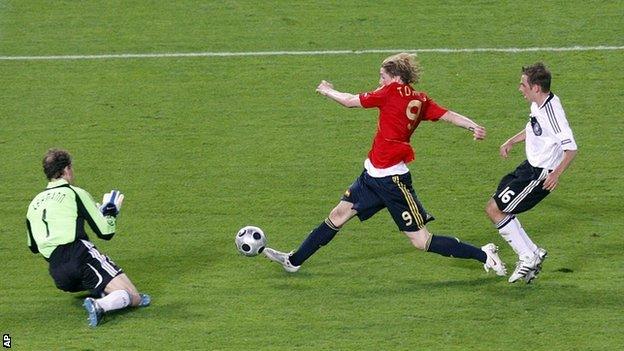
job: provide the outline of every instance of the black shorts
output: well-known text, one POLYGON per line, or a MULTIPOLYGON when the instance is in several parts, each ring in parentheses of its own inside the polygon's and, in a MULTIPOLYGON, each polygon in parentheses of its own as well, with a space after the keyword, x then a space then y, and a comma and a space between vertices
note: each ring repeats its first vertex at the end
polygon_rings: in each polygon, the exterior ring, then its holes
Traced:
POLYGON ((57 247, 52 253, 49 260, 49 272, 58 288, 63 291, 72 292, 84 291, 88 290, 97 295, 101 294, 112 279, 123 272, 109 257, 99 252, 95 246, 90 242, 86 240, 77 240, 77 241, 57 247))
POLYGON ((353 204, 353 209, 357 211, 358 218, 363 221, 371 217, 383 208, 387 208, 398 227, 402 231, 416 231, 424 227, 426 223, 434 219, 431 215, 428 214, 418 199, 412 186, 412 182, 410 173, 379 178, 371 177, 365 170, 349 188, 342 197, 342 200, 347 201, 353 204))
POLYGON ((518 214, 526 211, 532 208, 548 195, 550 191, 543 189, 543 184, 549 172, 547 169, 532 167, 528 161, 523 161, 513 172, 508 174, 502 178, 498 186, 496 193, 492 196, 496 202, 499 209, 505 213, 518 214))

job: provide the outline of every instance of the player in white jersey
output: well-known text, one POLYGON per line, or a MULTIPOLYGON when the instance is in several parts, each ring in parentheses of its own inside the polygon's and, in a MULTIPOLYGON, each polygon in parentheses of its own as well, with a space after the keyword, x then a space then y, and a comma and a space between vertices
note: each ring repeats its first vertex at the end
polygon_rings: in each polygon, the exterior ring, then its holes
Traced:
POLYGON ((567 169, 577 152, 577 146, 559 98, 550 91, 551 75, 542 62, 523 68, 519 88, 525 99, 531 103, 529 120, 525 128, 500 146, 500 155, 506 159, 514 144, 525 141, 527 159, 512 172, 502 178, 495 193, 486 205, 486 212, 502 236, 510 245, 519 257, 516 267, 509 279, 510 284, 523 278, 529 284, 541 270, 541 265, 547 254, 546 250, 537 246, 527 234, 515 216, 532 208, 557 187, 560 175, 567 169))

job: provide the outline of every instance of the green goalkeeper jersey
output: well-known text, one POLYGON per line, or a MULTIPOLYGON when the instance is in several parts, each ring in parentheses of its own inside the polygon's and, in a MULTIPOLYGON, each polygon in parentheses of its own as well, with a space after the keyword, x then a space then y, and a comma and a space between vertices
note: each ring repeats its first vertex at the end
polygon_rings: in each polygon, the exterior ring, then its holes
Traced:
POLYGON ((115 232, 116 224, 116 218, 111 216, 104 217, 99 210, 96 203, 88 192, 83 189, 70 185, 65 179, 60 179, 49 182, 47 188, 33 199, 28 208, 26 224, 28 237, 28 245, 33 253, 41 253, 47 260, 56 247, 82 239, 89 240, 84 228, 85 220, 98 237, 107 240, 111 239, 115 232))

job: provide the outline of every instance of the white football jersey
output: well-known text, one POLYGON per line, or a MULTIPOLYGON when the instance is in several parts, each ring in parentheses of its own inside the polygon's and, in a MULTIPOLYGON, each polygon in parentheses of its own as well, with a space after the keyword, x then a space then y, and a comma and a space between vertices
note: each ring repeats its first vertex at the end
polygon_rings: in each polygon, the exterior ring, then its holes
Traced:
POLYGON ((563 154, 564 150, 576 150, 577 146, 559 98, 551 92, 549 96, 543 104, 539 107, 534 101, 531 105, 531 109, 530 118, 525 128, 526 136, 525 144, 527 157, 528 161, 532 166, 552 170, 560 164, 563 158, 563 154))

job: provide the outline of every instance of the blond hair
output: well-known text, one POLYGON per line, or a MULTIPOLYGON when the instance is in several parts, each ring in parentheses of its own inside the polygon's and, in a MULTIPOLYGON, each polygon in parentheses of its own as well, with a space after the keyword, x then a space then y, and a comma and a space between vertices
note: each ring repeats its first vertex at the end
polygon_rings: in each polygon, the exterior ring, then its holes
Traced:
POLYGON ((382 63, 382 67, 390 76, 394 77, 399 76, 405 85, 406 84, 416 83, 419 81, 422 69, 416 57, 416 54, 403 53, 399 53, 386 58, 382 63))

